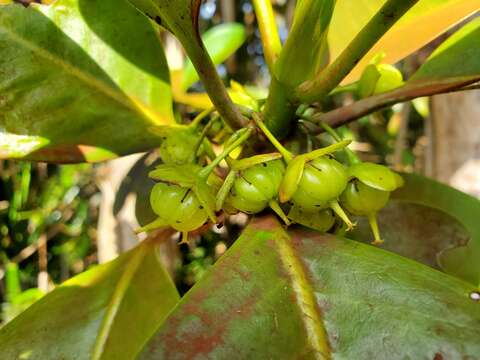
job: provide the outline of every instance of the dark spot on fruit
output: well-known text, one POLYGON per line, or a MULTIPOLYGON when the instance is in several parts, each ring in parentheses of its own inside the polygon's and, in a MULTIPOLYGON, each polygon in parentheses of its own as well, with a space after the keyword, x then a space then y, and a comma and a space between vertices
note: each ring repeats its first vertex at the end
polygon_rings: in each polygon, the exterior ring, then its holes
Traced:
POLYGON ((176 221, 177 224, 181 224, 182 222, 179 220, 176 221))
POLYGON ((187 190, 184 195, 182 199, 181 198, 181 203, 183 203, 188 195, 190 191, 190 189, 187 189, 187 190))
POLYGON ((263 167, 267 167, 267 164, 266 163, 262 163, 263 167))
POLYGON ((200 204, 199 209, 203 209, 205 208, 201 205, 200 204))

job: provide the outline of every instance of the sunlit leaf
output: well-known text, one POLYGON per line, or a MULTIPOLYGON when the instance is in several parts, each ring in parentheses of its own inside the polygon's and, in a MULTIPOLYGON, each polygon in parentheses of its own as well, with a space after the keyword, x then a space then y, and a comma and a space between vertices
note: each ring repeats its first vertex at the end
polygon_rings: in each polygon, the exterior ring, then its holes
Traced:
POLYGON ((0 359, 133 359, 144 343, 164 320, 171 309, 177 303, 179 296, 171 280, 159 262, 156 246, 146 242, 113 261, 96 267, 69 280, 36 303, 0 330, 0 359))
MULTIPOLYGON (((480 285, 480 264, 478 260, 480 257, 480 224, 478 220, 478 215, 480 212, 480 201, 466 194, 452 188, 448 186, 418 175, 411 175, 403 174, 407 184, 392 194, 393 200, 426 206, 438 210, 446 214, 455 219, 464 227, 468 237, 468 243, 464 246, 458 247, 451 250, 445 250, 439 258, 440 264, 445 271, 451 274, 462 278, 475 284, 480 285)), ((455 243, 450 243, 451 247, 455 247, 455 245, 465 245, 455 243)), ((465 239, 464 234, 460 238, 465 239)))
POLYGON ((480 18, 476 18, 464 26, 438 47, 420 68, 403 86, 392 91, 363 99, 345 107, 339 108, 321 116, 323 121, 335 126, 350 119, 355 119, 379 109, 404 101, 416 98, 454 90, 473 83, 480 81, 480 18))
MULTIPOLYGON (((358 79, 365 67, 376 54, 385 52, 386 56, 384 62, 393 64, 420 48, 454 25, 480 9, 479 0, 421 0, 389 30, 360 62, 344 82, 349 82, 358 79)), ((329 33, 329 44, 330 56, 332 60, 336 58, 370 19, 387 0, 337 0, 329 33)))
POLYGON ((34 4, 26 8, 18 4, 0 7, 0 126, 0 158, 24 158, 61 162, 98 161, 129 153, 147 150, 159 144, 159 137, 149 130, 155 127, 170 124, 173 120, 168 70, 162 48, 152 24, 125 0, 60 0, 49 6, 34 4))
POLYGON ((480 307, 469 295, 477 289, 462 281, 418 263, 365 244, 312 232, 291 230, 288 234, 277 221, 271 218, 256 220, 248 227, 240 238, 215 265, 209 273, 190 290, 147 344, 140 359, 158 359, 174 357, 178 359, 203 358, 226 358, 234 354, 236 358, 311 359, 436 359, 454 359, 474 356, 480 352, 478 327, 480 323, 480 307))

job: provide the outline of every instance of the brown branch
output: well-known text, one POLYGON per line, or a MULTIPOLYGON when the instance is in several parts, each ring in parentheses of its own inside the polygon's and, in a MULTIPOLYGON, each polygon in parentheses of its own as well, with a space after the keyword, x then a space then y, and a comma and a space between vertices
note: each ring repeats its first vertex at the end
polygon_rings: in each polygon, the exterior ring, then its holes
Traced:
MULTIPOLYGON (((456 91, 462 91, 480 88, 480 84, 476 84, 472 86, 467 86, 479 81, 480 77, 474 77, 452 78, 447 80, 439 81, 434 83, 430 82, 413 83, 392 91, 363 99, 346 106, 342 107, 326 113, 318 114, 313 115, 310 120, 314 123, 319 122, 325 122, 333 127, 338 127, 376 111, 386 108, 395 104, 408 101, 415 98, 440 94, 456 91)), ((323 132, 322 128, 318 128, 312 131, 317 134, 323 132)))

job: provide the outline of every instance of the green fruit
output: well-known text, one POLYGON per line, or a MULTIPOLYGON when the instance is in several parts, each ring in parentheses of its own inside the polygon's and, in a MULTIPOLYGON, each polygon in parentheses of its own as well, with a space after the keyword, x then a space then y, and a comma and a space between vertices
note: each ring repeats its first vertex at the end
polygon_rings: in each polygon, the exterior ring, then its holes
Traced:
POLYGON ((403 180, 400 175, 392 171, 385 166, 373 163, 363 162, 351 166, 348 170, 348 174, 351 178, 355 178, 367 185, 376 189, 386 191, 392 191, 403 185, 403 180))
POLYGON ((178 231, 185 232, 197 229, 205 223, 208 218, 208 214, 195 195, 190 189, 176 185, 164 183, 157 183, 153 188, 150 197, 150 201, 153 211, 167 224, 178 231))
POLYGON ((361 216, 367 216, 375 213, 384 207, 389 200, 390 192, 376 189, 364 184, 357 180, 349 183, 341 196, 340 201, 341 203, 351 214, 361 216))
POLYGON ((337 199, 346 187, 348 179, 347 173, 345 167, 340 163, 332 158, 323 156, 313 160, 305 165, 302 176, 299 182, 297 189, 293 195, 292 200, 294 204, 306 211, 312 211, 327 208, 330 206, 329 202, 337 199))
POLYGON ((269 206, 271 200, 276 199, 285 169, 284 164, 282 160, 274 160, 258 164, 253 166, 240 172, 235 180, 227 202, 236 209, 246 213, 257 213, 269 206))
POLYGON ((328 209, 308 212, 294 205, 291 208, 288 214, 288 218, 293 221, 293 222, 310 228, 321 232, 325 232, 331 229, 335 222, 335 217, 332 210, 328 209))
POLYGON ((200 135, 196 129, 188 127, 177 127, 179 128, 174 128, 170 131, 164 137, 159 149, 161 160, 166 164, 183 164, 192 163, 195 159, 195 155, 194 150, 200 138, 200 135))

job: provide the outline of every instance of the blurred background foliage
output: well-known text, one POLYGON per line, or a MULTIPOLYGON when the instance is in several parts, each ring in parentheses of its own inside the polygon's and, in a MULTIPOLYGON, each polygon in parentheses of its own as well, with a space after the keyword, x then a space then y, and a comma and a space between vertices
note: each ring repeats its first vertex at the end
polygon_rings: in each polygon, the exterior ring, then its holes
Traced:
MULTIPOLYGON (((128 207, 128 197, 124 191, 117 195, 119 189, 135 193, 137 213, 148 207, 148 194, 151 185, 144 170, 158 158, 154 152, 148 156, 126 160, 115 160, 115 164, 89 165, 54 165, 0 160, 0 301, 2 305, 1 322, 5 323, 58 284, 98 263, 109 259, 132 246, 137 241, 131 230, 137 225, 134 218, 135 206, 128 207), (131 238, 128 246, 114 245, 106 257, 98 252, 121 236, 131 238), (106 206, 106 213, 118 222, 112 227, 103 226, 101 206, 106 206), (126 236, 119 225, 125 218, 130 232, 126 236), (125 168, 123 181, 119 185, 117 169, 125 168), (101 224, 103 231, 116 232, 111 236, 99 236, 101 224), (109 192, 118 198, 104 205, 109 192), (124 215, 124 210, 131 213, 124 215)), ((433 139, 430 99, 419 99, 412 103, 399 104, 392 109, 376 113, 339 129, 345 136, 354 140, 352 147, 366 160, 387 164, 399 171, 417 172, 446 180, 432 171, 429 158, 433 139)), ((269 82, 269 73, 263 58, 263 51, 251 3, 247 0, 205 0, 201 9, 202 31, 222 22, 238 21, 246 26, 247 41, 233 57, 217 68, 227 84, 230 80, 265 88, 269 82)), ((190 245, 176 246, 177 237, 162 245, 165 264, 173 275, 181 293, 186 292, 234 241, 246 220, 245 216, 239 215, 224 220, 224 224, 192 237, 190 245)), ((293 14, 294 0, 273 0, 282 41, 286 38, 288 26, 293 14)), ((406 79, 435 47, 434 42, 397 65, 406 79)), ((176 58, 170 53, 178 51, 178 44, 171 46, 173 40, 167 34, 163 34, 169 59, 176 58)), ((333 99, 336 105, 346 104, 354 100, 351 95, 339 95, 333 99)), ((179 105, 178 110, 185 116, 192 116, 192 109, 179 105)), ((193 89, 202 90, 199 82, 193 89)), ((314 141, 322 141, 322 134, 319 139, 307 139, 314 141)), ((439 97, 441 103, 447 99, 439 97)))

